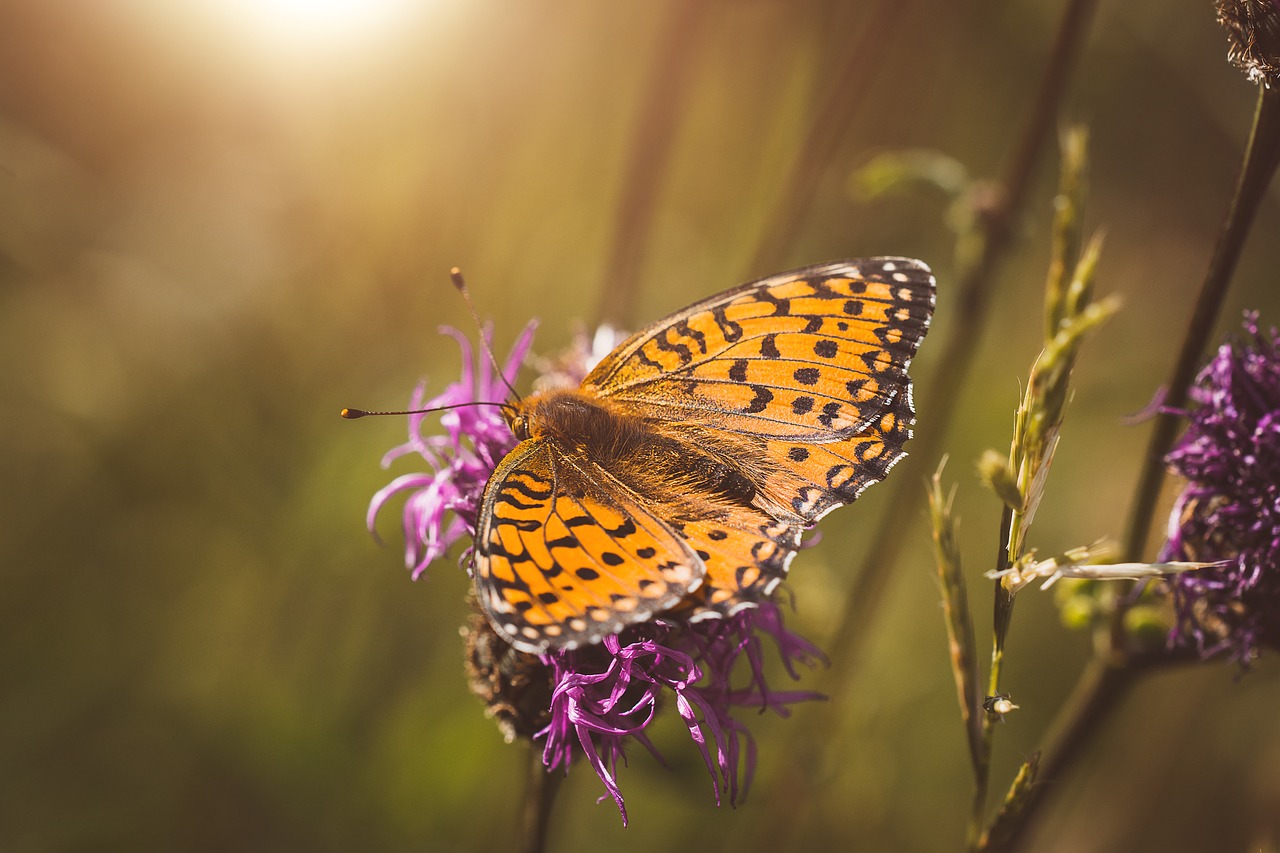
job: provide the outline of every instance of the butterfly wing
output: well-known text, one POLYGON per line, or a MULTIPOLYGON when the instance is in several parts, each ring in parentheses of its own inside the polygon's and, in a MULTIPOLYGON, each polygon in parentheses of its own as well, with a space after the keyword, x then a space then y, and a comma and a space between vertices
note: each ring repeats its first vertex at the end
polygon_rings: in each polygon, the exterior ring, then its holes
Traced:
POLYGON ((583 454, 567 451, 548 439, 525 440, 500 463, 486 487, 477 526, 473 573, 479 601, 495 628, 519 649, 538 654, 550 647, 569 648, 593 642, 672 607, 699 585, 706 569, 690 545, 628 489, 583 454))
POLYGON ((677 529, 704 562, 706 573, 702 583, 687 603, 695 607, 694 619, 704 615, 727 615, 769 596, 785 576, 790 563, 800 545, 802 528, 793 522, 777 520, 761 510, 746 508, 723 517, 698 519, 681 524, 677 529))
POLYGON ((904 396, 910 408, 907 368, 928 327, 934 304, 934 278, 925 264, 907 258, 871 258, 816 265, 762 279, 702 301, 633 335, 600 363, 584 381, 584 388, 634 408, 637 412, 660 421, 694 423, 749 436, 817 442, 836 441, 861 431, 904 396))
POLYGON ((935 280, 924 263, 904 258, 877 258, 822 264, 762 279, 698 303, 630 337, 589 375, 583 385, 737 467, 757 488, 753 504, 721 517, 683 525, 681 532, 708 567, 699 597, 709 612, 725 614, 768 595, 784 575, 799 542, 800 530, 837 506, 850 503, 901 459, 914 417, 908 367, 928 327, 934 303, 935 280))
POLYGON ((772 504, 790 498, 790 513, 753 506, 736 506, 732 511, 711 514, 676 527, 706 566, 706 575, 695 595, 699 615, 728 615, 770 596, 785 575, 800 544, 802 531, 817 517, 839 505, 850 503, 866 488, 884 478, 890 467, 904 455, 903 445, 910 434, 911 413, 904 398, 898 398, 878 420, 850 438, 825 444, 802 444, 792 441, 762 440, 751 443, 745 456, 761 459, 755 470, 769 470, 760 492, 773 496, 772 504), (770 460, 785 455, 790 467, 775 466, 770 460))

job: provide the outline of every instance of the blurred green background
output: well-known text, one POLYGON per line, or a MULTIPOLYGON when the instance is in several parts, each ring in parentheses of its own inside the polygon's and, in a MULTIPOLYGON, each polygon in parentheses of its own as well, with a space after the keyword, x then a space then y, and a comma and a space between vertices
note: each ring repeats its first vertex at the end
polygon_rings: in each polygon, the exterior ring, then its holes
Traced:
MULTIPOLYGON (((436 326, 471 327, 446 271, 461 265, 503 351, 530 316, 540 316, 539 352, 561 349, 578 325, 611 312, 636 325, 758 274, 848 255, 903 254, 927 259, 939 277, 938 320, 915 368, 921 433, 930 429, 930 377, 943 336, 954 334, 954 245, 939 192, 922 190, 867 202, 854 193, 852 175, 879 152, 932 147, 957 158, 977 177, 1002 175, 1032 105, 1063 3, 632 2, 453 0, 121 0, 114 2, 0 2, 0 404, 3 414, 0 634, 0 847, 6 850, 513 850, 527 751, 504 743, 464 684, 460 635, 467 578, 447 558, 415 585, 401 565, 399 524, 388 513, 380 549, 363 529, 368 498, 391 477, 377 462, 404 434, 401 419, 341 422, 339 407, 398 408, 421 376, 437 391, 458 375, 458 351, 436 326), (648 103, 659 91, 673 128, 665 158, 648 103), (795 162, 815 123, 832 139, 819 161, 795 162), (816 189, 799 209, 781 202, 799 167, 816 189), (852 49, 867 55, 853 81, 835 84, 852 49), (611 289, 633 279, 634 305, 610 303, 611 289), (637 162, 653 177, 627 190, 637 162)), ((1209 3, 1102 2, 1062 117, 1091 126, 1093 162, 1087 224, 1108 230, 1098 289, 1123 295, 1124 311, 1085 347, 1057 466, 1031 542, 1047 552, 1121 533, 1148 425, 1126 424, 1164 381, 1231 190, 1257 91, 1230 67, 1209 3)), ((704 768, 680 727, 667 720, 658 738, 671 770, 638 751, 620 777, 633 822, 625 831, 589 767, 574 765, 551 829, 554 850, 958 849, 971 784, 922 509, 897 521, 908 542, 855 682, 837 691, 835 669, 807 673, 800 687, 835 693, 836 708, 799 707, 792 719, 751 718, 762 758, 751 798, 736 809, 714 807, 704 768), (817 749, 837 770, 819 777, 800 760, 817 749)), ((1138 689, 1059 791, 1035 839, 1038 851, 1241 850, 1280 840, 1280 669, 1273 654, 1244 679, 1224 664, 1161 676, 1138 689)), ((983 649, 991 591, 977 576, 995 554, 998 507, 971 475, 983 448, 1006 449, 1020 383, 1037 351, 1057 150, 1042 158, 948 446, 983 649)), ((1088 637, 1061 628, 1048 593, 1025 592, 1015 618, 1005 684, 1022 707, 999 732, 994 792, 1039 740, 1088 654, 1088 637)), ((884 485, 822 524, 823 541, 794 563, 795 627, 821 644, 883 504, 884 485)), ((1231 330, 1246 307, 1280 323, 1280 190, 1267 196, 1219 326, 1231 330)))

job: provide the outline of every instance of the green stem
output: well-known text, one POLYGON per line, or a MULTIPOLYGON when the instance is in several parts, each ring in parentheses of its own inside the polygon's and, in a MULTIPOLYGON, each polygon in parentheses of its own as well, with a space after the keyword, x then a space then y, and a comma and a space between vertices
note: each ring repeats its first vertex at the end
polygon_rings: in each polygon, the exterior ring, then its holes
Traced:
POLYGON ((550 819, 556 796, 563 780, 563 773, 559 771, 549 772, 542 761, 542 750, 531 743, 530 748, 530 768, 521 816, 520 850, 524 853, 545 853, 550 819))
MULTIPOLYGON (((967 837, 969 850, 976 850, 983 833, 992 753, 994 745, 994 728, 998 719, 981 706, 972 711, 981 715, 981 733, 979 755, 975 768, 975 785, 967 837)), ((986 695, 992 697, 999 694, 1002 673, 1005 641, 1012 616, 1014 597, 1000 580, 994 582, 993 629, 993 643, 991 664, 986 695)), ((1003 570, 1011 567, 1017 555, 1012 551, 1016 547, 1015 538, 1020 523, 1019 514, 1006 506, 1002 511, 1000 534, 1001 549, 997 559, 996 570, 1003 570)))
POLYGON ((1085 747, 1137 683, 1139 675, 1160 659, 1154 658, 1147 664, 1115 657, 1101 657, 1094 660, 1081 676, 1055 722, 1036 781, 1027 794, 1015 821, 1007 826, 1000 841, 980 848, 986 853, 993 851, 1005 853, 1019 849, 1026 841, 1037 814, 1048 800, 1046 795, 1058 787, 1057 783, 1086 752, 1085 747))
POLYGON ((989 762, 991 738, 989 730, 984 723, 982 737, 983 756, 979 765, 980 771, 975 780, 970 819, 966 839, 966 850, 972 851, 978 849, 983 830, 985 807, 988 794, 989 780, 989 762))
MULTIPOLYGON (((986 806, 989 791, 991 759, 994 743, 994 730, 992 718, 980 702, 974 712, 981 715, 981 728, 978 759, 975 766, 975 777, 969 824, 967 832, 967 850, 976 849, 984 829, 986 806)), ((1003 658, 1003 648, 993 644, 992 662, 987 695, 994 695, 998 688, 1003 658)))
MULTIPOLYGON (((1259 99, 1237 186, 1225 218, 1194 310, 1189 320, 1178 359, 1168 382, 1164 406, 1173 410, 1184 407, 1188 398, 1188 389, 1198 369, 1247 237, 1259 207, 1280 161, 1280 89, 1259 87, 1259 99)), ((1166 411, 1158 414, 1149 442, 1126 537, 1125 560, 1139 561, 1145 549, 1165 473, 1164 458, 1172 446, 1180 422, 1177 414, 1166 411)))

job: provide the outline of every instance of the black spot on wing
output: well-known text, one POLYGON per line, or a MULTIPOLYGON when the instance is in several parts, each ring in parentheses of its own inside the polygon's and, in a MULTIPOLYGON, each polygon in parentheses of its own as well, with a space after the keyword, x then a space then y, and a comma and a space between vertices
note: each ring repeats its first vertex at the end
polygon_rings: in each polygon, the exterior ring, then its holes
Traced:
POLYGON ((513 469, 501 485, 502 489, 517 492, 527 498, 539 500, 544 500, 550 497, 552 493, 551 485, 541 476, 531 471, 523 469, 513 469), (534 484, 541 484, 541 489, 534 484))
POLYGON ((747 413, 759 413, 766 410, 769 404, 774 398, 773 394, 768 388, 753 385, 751 389, 755 392, 755 396, 749 405, 744 411, 747 413))
POLYGON ((818 421, 830 429, 834 422, 840 415, 840 403, 836 402, 828 402, 823 407, 822 414, 818 416, 818 421))
POLYGON ((810 386, 817 384, 820 377, 820 372, 818 368, 808 367, 796 369, 792 377, 800 384, 810 386))
POLYGON ((712 314, 713 318, 727 343, 734 343, 741 339, 743 332, 741 325, 727 318, 725 306, 721 305, 713 309, 712 314))
POLYGON ((529 503, 522 501, 508 493, 504 486, 494 500, 495 502, 511 506, 515 508, 524 510, 535 509, 543 505, 541 502, 533 502, 529 503))
POLYGON ((834 358, 838 352, 838 345, 836 341, 831 339, 823 339, 818 341, 814 345, 813 350, 816 355, 822 358, 827 359, 834 358))
MULTIPOLYGON (((687 323, 682 322, 666 329, 665 333, 653 338, 654 345, 660 350, 674 354, 682 365, 688 365, 694 358, 693 351, 683 340, 680 326, 684 326, 687 331, 687 323)), ((705 353, 705 340, 702 347, 705 353)))

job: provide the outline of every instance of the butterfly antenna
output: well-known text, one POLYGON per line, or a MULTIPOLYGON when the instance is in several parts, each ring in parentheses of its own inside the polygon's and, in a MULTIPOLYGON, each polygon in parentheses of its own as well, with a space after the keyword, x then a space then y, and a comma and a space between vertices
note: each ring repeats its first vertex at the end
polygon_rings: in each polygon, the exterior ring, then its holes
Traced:
POLYGON ((470 406, 497 406, 504 409, 508 407, 509 403, 494 401, 495 402, 475 401, 469 402, 421 409, 393 411, 371 411, 348 407, 341 410, 341 417, 352 420, 370 416, 397 416, 419 414, 427 414, 470 406))
POLYGON ((477 311, 472 301, 460 268, 454 266, 450 271, 450 277, 453 284, 462 296, 466 305, 479 332, 479 339, 480 345, 501 381, 518 402, 522 399, 520 395, 508 380, 498 363, 490 347, 477 311))

